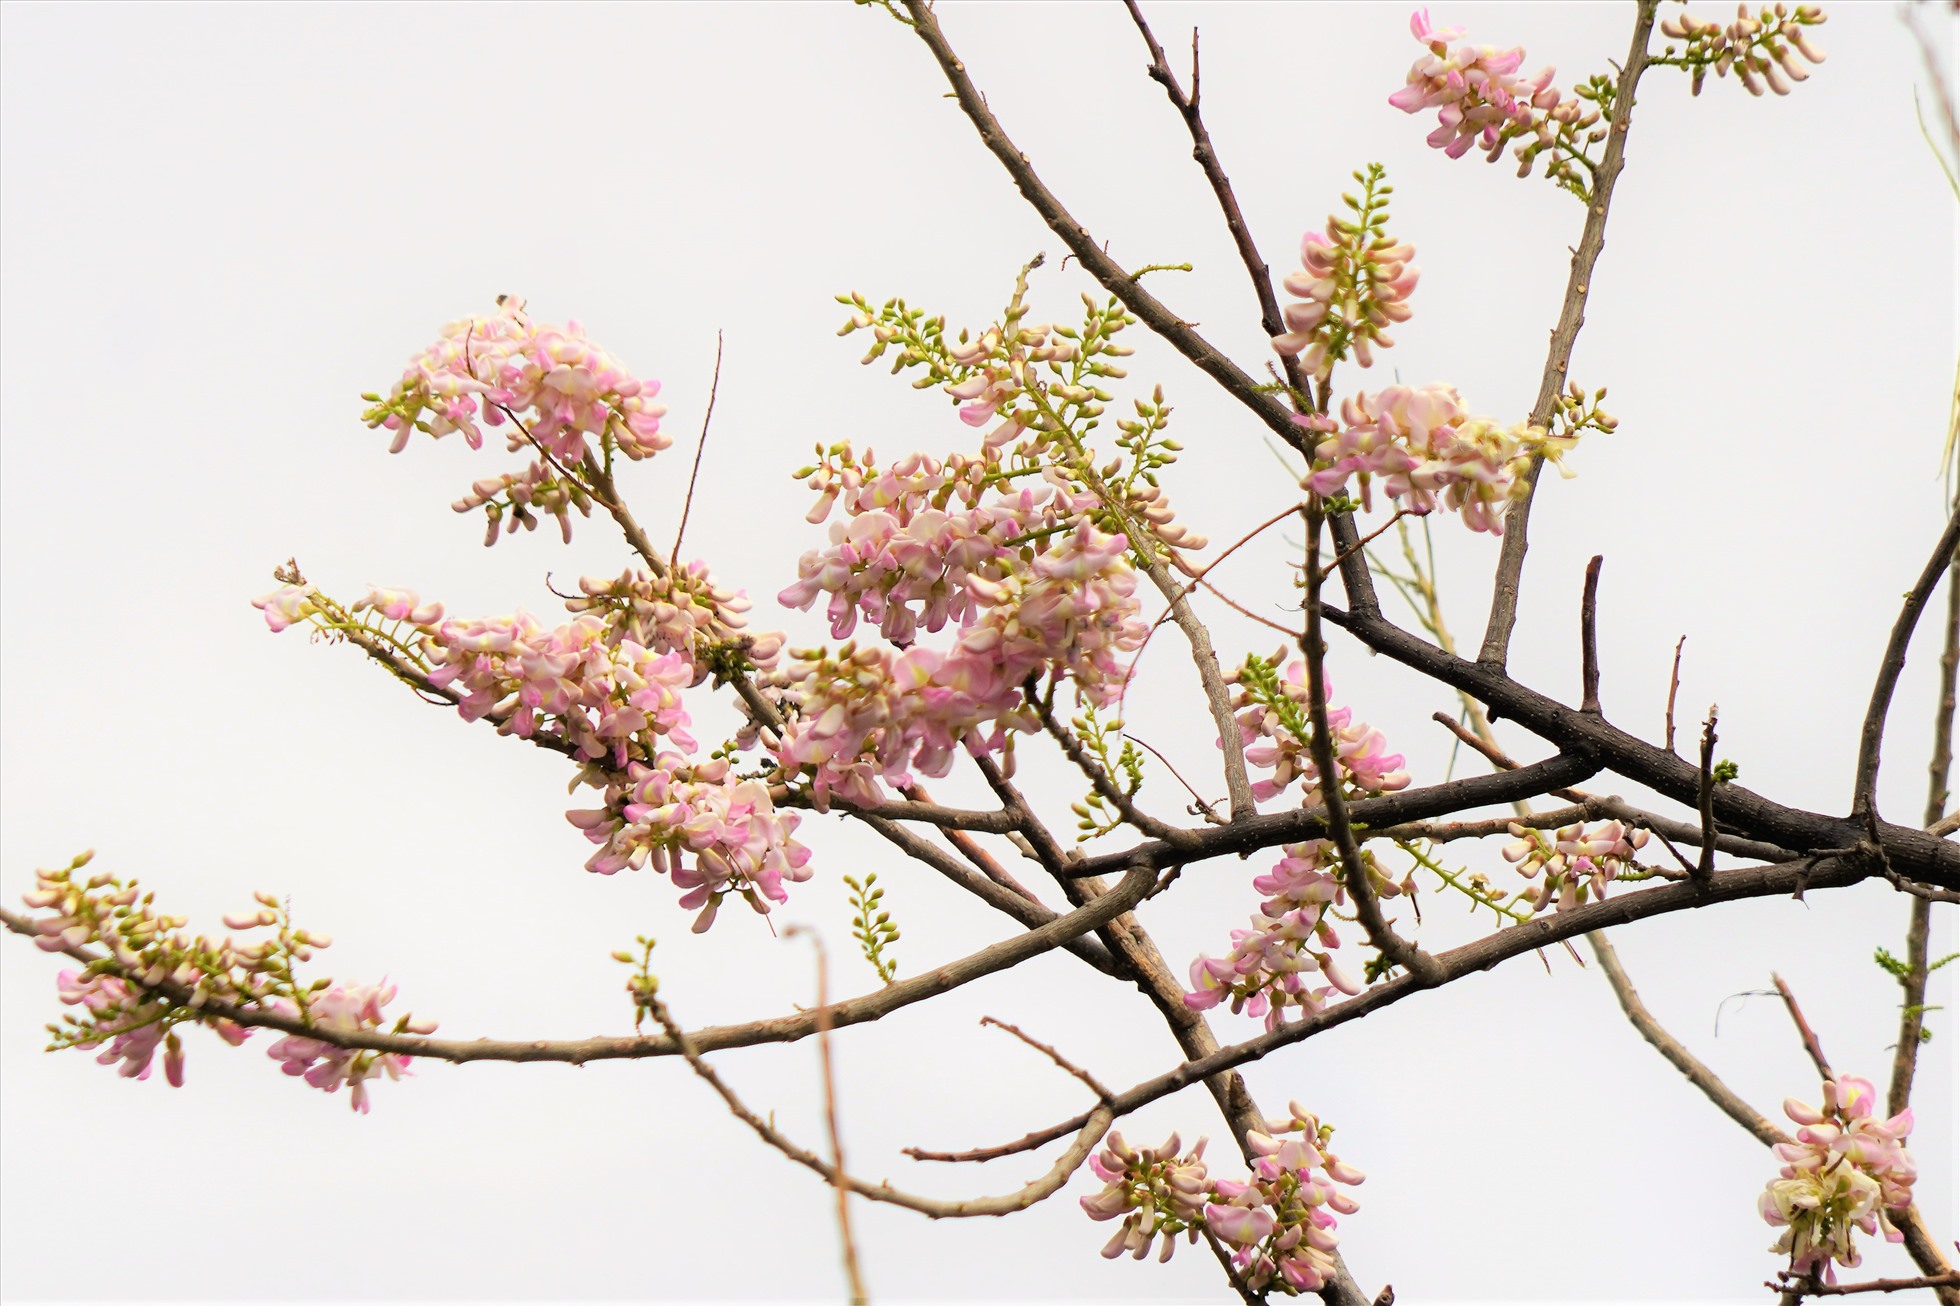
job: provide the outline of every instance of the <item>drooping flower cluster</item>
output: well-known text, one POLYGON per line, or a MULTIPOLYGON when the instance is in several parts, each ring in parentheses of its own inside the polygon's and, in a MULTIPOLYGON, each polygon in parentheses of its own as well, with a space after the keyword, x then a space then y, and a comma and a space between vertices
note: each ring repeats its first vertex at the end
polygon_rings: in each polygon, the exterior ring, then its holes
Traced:
POLYGON ((906 787, 913 771, 944 776, 962 742, 993 752, 1007 745, 1008 732, 1032 726, 1022 710, 1021 687, 1032 675, 1066 675, 1081 701, 1100 706, 1115 701, 1128 674, 1121 655, 1140 648, 1145 637, 1127 536, 1106 534, 1086 521, 1079 498, 1056 484, 1043 490, 1015 490, 968 510, 910 509, 901 514, 866 510, 833 531, 832 550, 805 556, 802 579, 781 596, 786 605, 808 606, 819 593, 831 592, 832 630, 849 632, 860 614, 875 619, 896 644, 959 622, 951 648, 858 646, 798 652, 776 682, 797 710, 776 748, 779 762, 808 772, 819 804, 835 793, 856 804, 883 801, 879 782, 906 787))
MULTIPOLYGON (((328 1093, 335 1092, 344 1084, 350 1087, 350 1107, 363 1114, 370 1109, 367 1081, 381 1074, 393 1082, 407 1073, 411 1058, 397 1053, 341 1047, 318 1038, 288 1034, 267 1049, 269 1056, 280 1062, 284 1072, 328 1093)), ((308 999, 304 1013, 310 1026, 338 1035, 384 1030, 387 1019, 382 1009, 395 998, 397 989, 384 985, 334 985, 308 999)), ((267 1005, 285 1015, 298 1018, 301 1010, 292 1002, 277 998, 267 1005)), ((409 1022, 404 1028, 415 1033, 433 1032, 433 1023, 409 1022)))
POLYGON ((1096 1195, 1080 1199, 1081 1208, 1095 1221, 1121 1219, 1122 1223, 1101 1252, 1109 1260, 1126 1253, 1139 1261, 1149 1254, 1159 1234, 1164 1238, 1158 1261, 1167 1261, 1173 1256, 1179 1235, 1196 1243, 1212 1188, 1203 1157, 1206 1141, 1201 1138, 1195 1147, 1180 1157, 1180 1138, 1175 1132, 1160 1147, 1137 1149, 1128 1144, 1120 1132, 1112 1131, 1105 1140, 1104 1150, 1091 1155, 1088 1166, 1107 1186, 1096 1195))
MULTIPOLYGON (((332 940, 296 927, 275 896, 259 892, 257 909, 224 917, 226 927, 241 931, 274 926, 273 936, 246 943, 184 934, 185 918, 156 913, 152 894, 140 894, 137 883, 102 873, 78 877, 93 855, 86 852, 65 868, 38 871, 36 891, 23 896, 28 907, 54 913, 34 919, 38 947, 50 951, 99 945, 104 955, 80 970, 61 971, 57 984, 61 1002, 81 1010, 50 1026, 52 1049, 105 1047, 96 1058, 100 1064, 119 1064, 122 1076, 147 1080, 161 1048, 166 1080, 175 1087, 184 1083, 184 1047, 177 1026, 204 1025, 234 1047, 251 1035, 253 1028, 210 1012, 212 1004, 242 1011, 267 1011, 328 1030, 383 1029, 382 1009, 395 995, 393 987, 332 986, 324 979, 302 986, 295 968, 332 940)), ((369 1110, 363 1081, 378 1071, 399 1079, 409 1057, 335 1048, 317 1039, 289 1035, 267 1050, 291 1074, 304 1074, 309 1084, 330 1092, 351 1082, 355 1110, 369 1110)), ((402 1015, 391 1024, 393 1033, 432 1033, 436 1023, 402 1015)))
POLYGON ((1115 1131, 1088 1164, 1107 1187, 1080 1202, 1083 1209, 1094 1220, 1121 1219, 1122 1224, 1101 1252, 1108 1259, 1127 1253, 1139 1260, 1148 1255, 1158 1235, 1164 1239, 1159 1261, 1170 1259, 1180 1235, 1195 1243, 1201 1221, 1226 1249, 1241 1285, 1258 1294, 1275 1287, 1289 1295, 1319 1290, 1335 1275, 1336 1214, 1353 1214, 1359 1205, 1334 1185, 1359 1185, 1366 1177, 1325 1148, 1332 1131, 1294 1101, 1289 1118, 1267 1122, 1268 1132, 1250 1132, 1246 1142, 1256 1158, 1248 1181, 1211 1178, 1203 1159, 1204 1141, 1180 1157, 1175 1133, 1159 1148, 1135 1149, 1115 1131))
POLYGON ((1520 423, 1506 430, 1485 419, 1471 416, 1454 386, 1434 384, 1417 388, 1395 386, 1373 394, 1362 394, 1343 400, 1340 422, 1316 413, 1294 418, 1319 436, 1313 451, 1313 469, 1302 484, 1322 496, 1343 493, 1357 477, 1362 505, 1371 507, 1373 482, 1379 478, 1386 493, 1408 511, 1424 515, 1440 505, 1459 512, 1469 529, 1501 535, 1504 510, 1525 487, 1520 478, 1538 453, 1563 468, 1562 455, 1576 443, 1575 436, 1550 434, 1520 423))
POLYGON ((1291 1294, 1319 1291, 1336 1275, 1337 1216, 1357 1212, 1359 1204, 1334 1186, 1362 1184, 1366 1176, 1325 1148, 1332 1130, 1292 1101, 1290 1119, 1268 1122, 1270 1133, 1248 1133, 1248 1147, 1258 1155, 1250 1181, 1217 1180, 1205 1216, 1212 1231, 1232 1252, 1231 1261, 1245 1286, 1257 1293, 1276 1286, 1291 1294), (1274 1137, 1296 1132, 1302 1137, 1274 1137))
POLYGON ((656 737, 669 737, 682 750, 695 748, 679 692, 694 681, 694 666, 679 652, 656 653, 629 639, 617 637, 602 617, 587 614, 550 630, 527 613, 504 617, 445 621, 431 634, 427 645, 433 686, 460 692, 459 711, 466 721, 495 716, 499 732, 529 739, 545 726, 584 761, 604 759, 619 767, 656 737))
POLYGON ((308 616, 327 635, 353 637, 411 683, 456 694, 463 719, 495 721, 499 733, 545 742, 586 763, 579 780, 605 792, 603 808, 567 812, 568 820, 602 848, 585 865, 602 874, 649 865, 673 878, 688 909, 701 909, 696 929, 706 929, 726 895, 739 894, 760 912, 785 899, 783 881, 807 879, 808 851, 791 837, 798 817, 776 812, 765 785, 732 777, 726 757, 697 762, 682 691, 710 677, 775 665, 782 636, 746 632, 746 597, 719 586, 700 561, 652 575, 630 569, 616 579, 580 578, 579 593, 566 601, 572 620, 552 628, 525 612, 494 618, 444 619, 441 604, 425 604, 410 590, 379 589, 345 609, 287 568, 283 588, 257 601, 275 631, 308 616))
POLYGON ((1551 84, 1556 71, 1549 66, 1529 78, 1518 75, 1525 56, 1521 46, 1502 51, 1494 46, 1450 45, 1465 34, 1461 27, 1433 28, 1427 9, 1411 14, 1411 33, 1428 51, 1411 66, 1404 87, 1388 97, 1390 104, 1410 114, 1437 107, 1439 126, 1428 136, 1428 144, 1457 159, 1474 146, 1484 150, 1494 162, 1508 140, 1533 128, 1535 116, 1558 106, 1561 94, 1551 84))
POLYGON ((692 665, 695 686, 717 672, 732 670, 734 660, 764 670, 774 667, 783 644, 781 632, 749 632, 746 614, 752 605, 744 593, 721 586, 710 573, 705 562, 699 560, 669 569, 658 577, 630 568, 613 580, 582 576, 579 582, 580 596, 566 601, 568 612, 603 614, 613 635, 660 653, 677 652, 692 665))
POLYGON ((809 879, 809 850, 791 837, 801 818, 794 812, 777 812, 765 783, 732 778, 725 756, 694 763, 674 753, 660 753, 651 762, 629 761, 623 771, 589 768, 582 778, 604 790, 603 808, 570 811, 566 817, 600 848, 585 865, 601 875, 649 865, 684 891, 679 906, 699 912, 693 928, 698 933, 710 928, 725 897, 736 894, 762 915, 788 898, 783 882, 809 879))
POLYGON ((1508 828, 1520 838, 1502 849, 1504 859, 1517 865, 1520 874, 1531 880, 1544 875, 1531 901, 1534 913, 1554 903, 1559 911, 1605 897, 1606 885, 1635 866, 1636 853, 1648 842, 1648 831, 1628 828, 1618 821, 1607 821, 1589 829, 1582 823, 1560 828, 1551 834, 1514 823, 1508 828))
MULTIPOLYGON (((1233 1011, 1264 1019, 1267 1029, 1278 1028, 1291 1008, 1308 1015, 1321 1010, 1333 993, 1358 994, 1363 987, 1347 975, 1331 955, 1341 942, 1330 915, 1335 907, 1346 903, 1346 889, 1333 872, 1339 857, 1328 841, 1316 840, 1284 847, 1283 856, 1270 872, 1254 879, 1254 888, 1267 896, 1247 929, 1233 930, 1231 953, 1217 960, 1201 953, 1191 966, 1192 989, 1183 1000, 1192 1010, 1206 1010, 1228 1001, 1233 1011)), ((1377 890, 1387 896, 1401 892, 1397 886, 1383 882, 1377 890)), ((1376 875, 1371 855, 1363 853, 1369 874, 1376 875)))
POLYGON ((436 438, 458 431, 472 448, 481 448, 484 427, 510 426, 508 445, 512 451, 529 447, 541 456, 524 472, 479 480, 456 506, 459 512, 484 507, 488 521, 487 543, 494 543, 501 529, 534 528, 540 511, 556 517, 569 540, 571 508, 588 514, 592 485, 580 470, 591 458, 608 467, 614 451, 634 460, 650 457, 672 443, 659 427, 667 408, 656 400, 660 383, 638 379, 611 354, 588 340, 578 321, 562 326, 534 323, 518 297, 503 296, 495 313, 450 322, 436 341, 412 359, 388 395, 367 394, 366 424, 394 432, 391 452, 400 452, 417 429, 436 438))
MULTIPOLYGON (((1261 802, 1287 791, 1298 780, 1303 788, 1303 806, 1321 803, 1320 777, 1311 755, 1309 701, 1304 664, 1296 660, 1287 665, 1283 674, 1276 670, 1285 657, 1283 648, 1269 660, 1251 656, 1225 678, 1235 687, 1232 701, 1248 766, 1272 771, 1270 776, 1253 782, 1253 797, 1261 802)), ((1385 737, 1377 729, 1355 719, 1350 708, 1327 707, 1327 722, 1345 793, 1356 798, 1398 791, 1411 783, 1402 755, 1387 754, 1385 737)))
POLYGON ((1307 231, 1301 245, 1302 270, 1287 274, 1282 286, 1295 300, 1282 308, 1286 332, 1271 339, 1276 353, 1299 357, 1300 365, 1314 380, 1326 380, 1335 363, 1352 355, 1364 368, 1373 364, 1372 349, 1393 347, 1386 326, 1410 319, 1411 311, 1406 302, 1421 273, 1410 263, 1415 248, 1386 235, 1388 187, 1379 164, 1353 175, 1363 186, 1361 197, 1343 197, 1354 212, 1352 220, 1330 215, 1325 232, 1307 231))
POLYGON ((1751 95, 1760 96, 1766 88, 1778 96, 1789 94, 1791 84, 1809 79, 1803 63, 1821 64, 1826 56, 1810 42, 1803 28, 1823 24, 1827 16, 1815 5, 1799 4, 1793 10, 1780 3, 1761 7, 1753 17, 1747 4, 1738 4, 1735 20, 1725 24, 1684 13, 1663 20, 1660 25, 1664 35, 1685 42, 1685 48, 1678 56, 1671 45, 1654 62, 1690 68, 1693 94, 1699 94, 1710 66, 1722 78, 1732 70, 1751 95))
POLYGON ((1890 1242, 1901 1242, 1904 1236, 1887 1215, 1911 1204, 1917 1164, 1903 1146, 1914 1125, 1910 1108, 1884 1121, 1875 1116, 1881 1105, 1876 1088, 1869 1080, 1843 1075, 1823 1084, 1823 1105, 1815 1108, 1792 1097, 1784 1102, 1785 1113, 1799 1126, 1795 1141, 1774 1146, 1784 1166, 1759 1199, 1759 1210, 1766 1222, 1785 1230, 1770 1250, 1791 1256, 1791 1276, 1816 1275, 1835 1283, 1834 1264, 1854 1267, 1862 1261, 1853 1233, 1882 1234, 1890 1242))

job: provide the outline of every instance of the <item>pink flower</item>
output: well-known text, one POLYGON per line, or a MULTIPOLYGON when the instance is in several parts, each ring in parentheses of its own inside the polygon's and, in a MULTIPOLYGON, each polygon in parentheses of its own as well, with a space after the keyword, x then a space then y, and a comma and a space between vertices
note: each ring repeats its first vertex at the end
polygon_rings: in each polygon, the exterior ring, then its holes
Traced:
MULTIPOLYGON (((350 1088, 350 1108, 364 1114, 370 1109, 367 1082, 379 1073, 394 1081, 408 1073, 409 1056, 339 1047, 324 1040, 288 1034, 266 1050, 288 1076, 303 1077, 310 1086, 332 1093, 345 1084, 350 1088)), ((336 985, 307 1000, 305 1015, 312 1026, 339 1034, 381 1029, 385 1021, 382 1010, 396 995, 394 986, 336 985)), ((397 1022, 397 1032, 429 1033, 435 1028, 434 1023, 403 1018, 397 1022)), ((299 1017, 299 1008, 281 999, 272 1006, 288 1016, 299 1017)))
POLYGON ((1902 1242, 1904 1235, 1887 1216, 1910 1205, 1917 1166, 1903 1145, 1914 1124, 1910 1109, 1881 1122, 1873 1113, 1880 1108, 1877 1091, 1869 1080, 1841 1075, 1824 1085, 1824 1106, 1812 1107, 1793 1098, 1785 1101, 1785 1113, 1800 1126, 1793 1141, 1773 1148, 1784 1165, 1759 1198, 1759 1212, 1768 1223, 1786 1230, 1770 1250, 1789 1254, 1791 1275, 1820 1275, 1828 1282, 1835 1282, 1833 1265, 1856 1266, 1862 1261, 1853 1233, 1883 1234, 1888 1241, 1902 1242))

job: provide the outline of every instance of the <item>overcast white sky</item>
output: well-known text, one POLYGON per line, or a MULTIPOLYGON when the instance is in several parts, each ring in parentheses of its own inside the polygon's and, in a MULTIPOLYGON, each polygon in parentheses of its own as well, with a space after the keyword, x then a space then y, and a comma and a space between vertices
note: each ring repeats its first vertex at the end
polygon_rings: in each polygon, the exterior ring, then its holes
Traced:
MULTIPOLYGON (((1066 317, 1087 283, 970 133, 922 46, 893 21, 849 6, 8 6, 0 49, 0 492, 4 579, 0 858, 11 896, 85 846, 202 925, 272 888, 338 941, 320 973, 392 982, 450 1035, 569 1037, 629 1028, 614 949, 653 932, 665 997, 688 1024, 775 1015, 811 998, 811 956, 738 911, 698 939, 661 878, 587 876, 559 761, 424 706, 347 651, 269 635, 248 603, 289 553, 330 592, 406 584, 464 614, 555 610, 544 581, 619 570, 624 548, 596 522, 565 549, 549 531, 486 550, 448 502, 511 458, 446 440, 391 459, 358 410, 442 324, 517 291, 545 321, 576 317, 634 369, 664 381, 678 447, 623 480, 656 539, 672 531, 720 328, 728 354, 688 546, 802 639, 821 626, 769 601, 819 535, 788 473, 816 440, 945 452, 971 439, 943 402, 857 364, 832 295, 857 288, 984 326, 1037 250, 1036 315, 1066 317)), ((1943 520, 1936 466, 1955 354, 1953 203, 1912 118, 1918 59, 1889 5, 1833 6, 1824 65, 1786 101, 1651 75, 1574 371, 1623 419, 1540 498, 1514 670, 1528 682, 1576 698, 1575 608, 1584 558, 1606 555, 1600 617, 1608 717, 1657 739, 1673 643, 1685 633, 1684 714, 1716 701, 1742 783, 1789 803, 1844 808, 1854 737, 1887 626, 1943 520)), ((0 1289, 9 1299, 836 1299, 842 1292, 825 1189, 750 1138, 679 1064, 423 1067, 365 1116, 279 1076, 262 1049, 195 1037, 184 1091, 40 1051, 56 963, 18 941, 0 943, 0 1289)), ((1754 1204, 1773 1162, 1638 1041, 1598 976, 1562 954, 1520 961, 1285 1053, 1249 1075, 1270 1110, 1297 1096, 1338 1126, 1341 1154, 1370 1173, 1342 1245, 1359 1280, 1402 1299, 1758 1300, 1776 1262, 1754 1204)), ((1416 52, 1401 6, 1152 6, 1173 50, 1203 23, 1205 109, 1254 231, 1279 269, 1364 162, 1385 162, 1424 276, 1398 347, 1358 383, 1453 381, 1476 409, 1515 421, 1531 403, 1581 211, 1544 182, 1425 149, 1428 125, 1385 104, 1416 52)), ((1193 262, 1157 291, 1249 368, 1268 358, 1240 266, 1120 7, 946 4, 944 26, 1022 149, 1122 262, 1193 262)), ((897 1151, 996 1142, 1081 1109, 1080 1087, 976 1019, 1011 1019, 1119 1086, 1163 1071, 1178 1055, 1153 1012, 1059 954, 837 1040, 853 1168, 936 1194, 1007 1191, 1046 1160, 947 1173, 897 1151)), ((1742 994, 1788 976, 1841 1070, 1884 1076, 1897 992, 1869 957, 1901 943, 1906 901, 1870 887, 1649 922, 1615 936, 1652 1009, 1761 1110, 1818 1087, 1777 1006, 1742 994)), ((1190 1251, 1168 1267, 1101 1262, 1084 1179, 1010 1223, 938 1222, 858 1205, 865 1270, 877 1300, 1219 1300, 1216 1266, 1190 1251)), ((841 874, 879 871, 909 974, 1003 937, 1013 927, 859 833, 812 819, 818 873, 777 916, 823 932, 842 993, 876 982, 850 951, 841 874)), ((1136 392, 1163 380, 1189 453, 1167 482, 1186 520, 1224 540, 1292 493, 1255 425, 1168 350, 1138 341, 1136 392)), ((1435 17, 1579 77, 1624 54, 1632 7, 1440 5, 1435 17)), ((1423 783, 1444 773, 1449 742, 1427 717, 1454 700, 1335 637, 1337 696, 1387 731, 1423 783)), ((1179 967, 1253 911, 1260 860, 1197 867, 1144 917, 1179 967)), ((1955 1013, 1937 1013, 1918 1088, 1922 1210, 1951 1236, 1955 1013)), ((1216 765, 1186 660, 1169 646, 1147 658, 1131 724, 1191 775, 1216 765)), ((1892 716, 1881 807, 1902 822, 1923 807, 1935 649, 1916 644, 1892 716)), ((730 1081, 799 1137, 818 1140, 813 1045, 719 1055, 730 1081)), ((1479 632, 1492 546, 1439 521, 1447 597, 1460 634, 1479 632)), ((1187 1092, 1124 1124, 1134 1138, 1222 1133, 1207 1096, 1187 1092)), ((1285 602, 1285 546, 1275 539, 1219 573, 1253 602, 1285 602)), ((1214 629, 1228 660, 1276 641, 1221 609, 1214 629)), ((1031 781, 1061 820, 1080 783, 1030 760, 1031 781)), ((1472 925, 1436 892, 1425 943, 1463 941, 1472 925)), ((1174 813, 1176 790, 1157 767, 1145 795, 1174 813)), ((1908 1272, 1882 1245, 1867 1268, 1908 1272)))

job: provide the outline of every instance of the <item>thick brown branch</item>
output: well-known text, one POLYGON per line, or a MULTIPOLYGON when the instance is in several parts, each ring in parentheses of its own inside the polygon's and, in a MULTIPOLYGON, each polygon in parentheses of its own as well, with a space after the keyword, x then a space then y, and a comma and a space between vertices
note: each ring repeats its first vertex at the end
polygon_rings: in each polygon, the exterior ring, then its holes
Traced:
MULTIPOLYGON (((1493 717, 1506 716, 1557 747, 1591 757, 1593 767, 1609 769, 1681 803, 1696 803, 1699 791, 1699 767, 1633 736, 1597 716, 1579 712, 1517 682, 1499 670, 1456 657, 1374 615, 1342 612, 1330 606, 1324 609, 1329 622, 1342 626, 1367 646, 1450 687, 1471 694, 1491 708, 1493 717)), ((1735 782, 1714 786, 1713 804, 1718 826, 1778 847, 1823 853, 1851 849, 1873 838, 1867 823, 1779 805, 1735 782)), ((1946 889, 1960 889, 1960 848, 1921 829, 1876 822, 1877 843, 1894 871, 1909 880, 1946 889)), ((1581 776, 1547 786, 1539 792, 1585 779, 1581 776)))
MULTIPOLYGON (((1640 0, 1629 53, 1617 83, 1610 128, 1568 280, 1558 322, 1553 331, 1538 395, 1528 420, 1531 425, 1543 427, 1550 422, 1557 399, 1567 383, 1573 348, 1584 322, 1584 311, 1598 259, 1603 249, 1610 204, 1625 161, 1625 147, 1638 84, 1648 62, 1648 42, 1660 0, 1640 0)), ((1515 624, 1520 582, 1528 541, 1529 514, 1544 459, 1535 457, 1525 479, 1525 495, 1505 511, 1504 536, 1480 662, 1499 669, 1506 665, 1512 631, 1515 624)))
MULTIPOLYGON (((1502 930, 1458 948, 1434 955, 1446 983, 1453 983, 1510 959, 1580 935, 1679 911, 1753 898, 1791 894, 1800 885, 1811 891, 1856 885, 1875 874, 1866 858, 1849 856, 1806 859, 1782 864, 1718 870, 1707 884, 1681 882, 1621 895, 1543 916, 1502 930)), ((1378 1012, 1426 989, 1414 976, 1404 975, 1310 1016, 1184 1064, 1115 1096, 1119 1116, 1187 1088, 1208 1075, 1263 1059, 1275 1051, 1378 1012)), ((1084 1116, 1030 1134, 1020 1145, 1036 1146, 1076 1130, 1084 1116)))

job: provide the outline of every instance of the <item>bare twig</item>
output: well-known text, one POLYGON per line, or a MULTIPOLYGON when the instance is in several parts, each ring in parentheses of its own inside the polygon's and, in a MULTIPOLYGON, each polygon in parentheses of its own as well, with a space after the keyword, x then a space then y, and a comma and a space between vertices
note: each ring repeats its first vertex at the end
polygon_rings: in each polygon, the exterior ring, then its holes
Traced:
POLYGON ((1806 1020, 1789 986, 1780 976, 1772 973, 1772 982, 1799 1032, 1805 1050, 1823 1082, 1831 1082, 1835 1076, 1824 1054, 1817 1036, 1806 1020))
POLYGON ((1017 1026, 985 1015, 979 1023, 983 1026, 990 1026, 1001 1029, 1043 1054, 1057 1066, 1077 1079, 1095 1093, 1098 1100, 1107 1103, 1112 1099, 1112 1094, 1095 1076, 1065 1058, 1053 1047, 1032 1038, 1017 1026))
POLYGON ((1713 803, 1715 785, 1713 751, 1718 738, 1716 731, 1718 708, 1712 703, 1701 734, 1698 803, 1702 834, 1701 855, 1695 871, 1698 877, 1705 878, 1712 872, 1715 852, 1715 825, 1713 803))
POLYGON ((1648 1011, 1621 965, 1610 941, 1602 931, 1588 934, 1586 939, 1623 1010, 1640 1035, 1721 1110, 1766 1146, 1790 1142, 1790 1136, 1756 1111, 1682 1045, 1648 1011))
POLYGON ((701 432, 691 470, 681 515, 669 561, 670 568, 677 567, 680 548, 690 513, 696 485, 717 395, 723 350, 723 334, 718 328, 715 364, 701 432))
POLYGON ((843 1155, 836 1099, 835 1071, 830 1042, 830 1026, 828 1016, 827 956, 820 936, 802 926, 791 926, 784 931, 785 939, 808 933, 817 954, 816 1011, 826 1133, 830 1144, 830 1162, 833 1174, 832 1184, 836 1194, 836 1213, 846 1280, 849 1287, 852 1306, 867 1306, 869 1299, 864 1286, 849 1215, 849 1190, 840 1180, 847 1172, 843 1155))
POLYGON ((1581 613, 1582 694, 1581 711, 1598 714, 1601 710, 1599 691, 1600 671, 1598 657, 1596 625, 1597 593, 1602 557, 1595 554, 1586 567, 1581 613))
POLYGON ((1675 705, 1680 683, 1680 670, 1683 650, 1687 636, 1683 634, 1677 642, 1673 658, 1668 695, 1665 712, 1665 738, 1664 747, 1670 753, 1674 752, 1675 723, 1675 705))
POLYGON ((770 1123, 748 1108, 707 1062, 658 998, 653 998, 650 1009, 691 1069, 720 1096, 731 1113, 774 1149, 821 1176, 828 1183, 871 1200, 900 1206, 937 1219, 1004 1215, 1030 1207, 1059 1190, 1088 1157, 1113 1119, 1111 1108, 1101 1104, 1089 1113, 1075 1138, 1045 1175, 1003 1196, 948 1201, 920 1196, 899 1190, 886 1183, 873 1184, 852 1177, 791 1141, 770 1123))
POLYGON ((1960 1273, 1947 1272, 1943 1274, 1910 1278, 1883 1278, 1848 1284, 1829 1284, 1813 1283, 1807 1279, 1790 1279, 1785 1272, 1781 1282, 1765 1281, 1764 1286, 1795 1295, 1799 1299, 1805 1296, 1831 1296, 1867 1293, 1886 1293, 1909 1290, 1960 1286, 1960 1273))
MULTIPOLYGON (((1527 421, 1541 427, 1549 422, 1559 393, 1566 386, 1574 345, 1584 322, 1584 309, 1604 240, 1610 204, 1624 165, 1626 142, 1638 84, 1649 59, 1648 42, 1660 0, 1640 0, 1628 56, 1616 86, 1609 132, 1570 273, 1558 323, 1554 328, 1537 398, 1527 421)), ((1505 667, 1516 616, 1520 582, 1528 541, 1529 514, 1544 459, 1539 455, 1525 475, 1525 495, 1505 511, 1503 543, 1493 591, 1491 608, 1479 662, 1494 668, 1505 667)))
POLYGON ((1875 791, 1885 719, 1918 617, 1938 582, 1960 555, 1960 505, 1956 505, 1925 568, 1906 597, 1889 637, 1862 728, 1858 756, 1853 805, 1854 815, 1876 811, 1875 791))
MULTIPOLYGON (((1911 904, 1906 939, 1905 973, 1899 977, 1901 992, 1901 1015, 1888 1094, 1888 1115, 1895 1115, 1909 1106, 1922 1034, 1930 955, 1931 902, 1920 896, 1911 904)), ((1956 699, 1956 673, 1960 671, 1960 557, 1954 558, 1947 569, 1948 599, 1935 712, 1933 749, 1928 768, 1928 797, 1924 818, 1930 833, 1943 827, 1942 813, 1948 796, 1956 699)))

